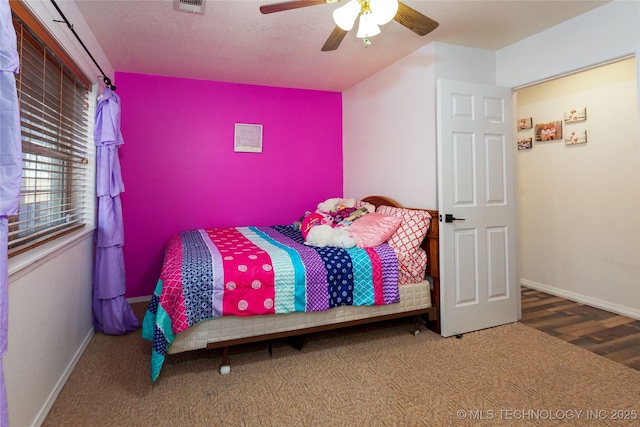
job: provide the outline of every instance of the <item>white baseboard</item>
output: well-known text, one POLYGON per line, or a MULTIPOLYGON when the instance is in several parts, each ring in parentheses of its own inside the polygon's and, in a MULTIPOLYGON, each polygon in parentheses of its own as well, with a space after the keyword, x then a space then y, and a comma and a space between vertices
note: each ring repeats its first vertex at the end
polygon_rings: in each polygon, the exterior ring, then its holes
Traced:
POLYGON ((81 345, 73 356, 56 385, 49 395, 35 420, 34 419, 33 427, 40 426, 44 421, 46 417, 56 400, 62 389, 90 342, 95 332, 92 324, 90 331, 87 334, 81 345))
POLYGON ((584 295, 578 294, 550 286, 524 279, 521 279, 522 286, 534 289, 553 295, 594 307, 632 318, 640 320, 640 310, 634 309, 609 302, 589 297, 584 295))
POLYGON ((130 304, 143 302, 144 303, 148 303, 151 299, 152 296, 150 295, 148 296, 143 296, 139 297, 127 298, 127 302, 130 304))

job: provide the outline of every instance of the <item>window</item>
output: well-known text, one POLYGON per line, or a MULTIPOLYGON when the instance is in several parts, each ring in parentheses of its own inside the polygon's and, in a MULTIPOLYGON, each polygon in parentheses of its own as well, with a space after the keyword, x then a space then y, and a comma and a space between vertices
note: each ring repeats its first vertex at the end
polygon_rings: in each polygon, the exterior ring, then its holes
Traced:
POLYGON ((14 10, 13 22, 17 35, 17 44, 20 61, 20 71, 16 79, 20 107, 23 162, 23 173, 19 213, 9 218, 8 250, 9 257, 83 227, 85 222, 84 194, 87 180, 87 146, 89 127, 89 84, 70 69, 68 59, 63 60, 57 53, 62 51, 39 29, 34 30, 25 23, 33 24, 36 20, 24 18, 23 14, 14 10))

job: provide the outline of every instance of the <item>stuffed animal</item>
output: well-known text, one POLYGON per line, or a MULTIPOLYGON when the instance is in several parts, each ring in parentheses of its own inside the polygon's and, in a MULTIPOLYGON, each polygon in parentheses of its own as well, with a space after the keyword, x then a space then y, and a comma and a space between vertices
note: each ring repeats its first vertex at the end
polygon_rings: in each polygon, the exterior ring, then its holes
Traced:
POLYGON ((353 211, 350 215, 345 218, 344 217, 344 221, 348 221, 351 222, 365 214, 368 213, 368 210, 361 208, 362 209, 357 209, 353 211))
POLYGON ((352 198, 330 198, 325 201, 318 204, 317 207, 317 211, 324 212, 328 212, 337 211, 339 207, 353 208, 356 204, 356 200, 352 198))
POLYGON ((356 240, 349 233, 348 228, 342 227, 333 227, 327 224, 314 225, 309 229, 305 239, 305 245, 320 247, 325 247, 329 246, 345 248, 351 248, 356 246, 356 240))
POLYGON ((321 247, 332 246, 346 248, 354 247, 356 243, 355 239, 349 234, 348 229, 340 226, 336 227, 331 216, 318 212, 307 215, 303 220, 301 226, 301 231, 302 235, 305 240, 305 245, 321 247))
POLYGON ((359 208, 352 211, 348 216, 344 218, 344 222, 345 221, 351 222, 365 214, 370 213, 375 211, 375 206, 371 204, 365 204, 363 203, 362 205, 358 207, 359 208))
POLYGON ((307 239, 307 236, 310 230, 315 227, 321 225, 328 225, 333 228, 333 219, 325 214, 319 212, 315 212, 307 215, 303 218, 300 229, 302 234, 303 238, 307 239))
POLYGON ((335 224, 341 223, 357 209, 354 207, 347 207, 339 206, 336 211, 325 212, 325 215, 332 217, 335 224))
POLYGON ((370 213, 375 212, 376 208, 375 205, 361 201, 359 201, 356 206, 357 208, 366 209, 368 213, 370 213))

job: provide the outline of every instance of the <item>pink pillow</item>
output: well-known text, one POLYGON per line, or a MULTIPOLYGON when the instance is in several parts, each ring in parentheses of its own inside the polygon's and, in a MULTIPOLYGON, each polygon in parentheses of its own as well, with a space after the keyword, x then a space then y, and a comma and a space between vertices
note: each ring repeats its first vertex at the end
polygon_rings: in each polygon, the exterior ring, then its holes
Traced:
POLYGON ((398 228, 402 222, 402 218, 374 212, 365 215, 355 220, 349 227, 350 234, 355 238, 357 247, 363 248, 374 247, 384 243, 398 228))
POLYGON ((380 206, 376 211, 387 215, 391 215, 401 217, 403 221, 394 234, 389 238, 388 243, 395 251, 398 255, 399 269, 399 284, 416 283, 424 280, 427 258, 426 252, 420 246, 429 229, 431 216, 426 210, 422 210, 384 206, 380 206))
POLYGON ((418 249, 420 244, 427 234, 431 217, 426 210, 422 210, 403 208, 392 207, 383 205, 377 208, 376 212, 387 215, 399 217, 403 219, 402 225, 397 230, 390 238, 389 243, 393 248, 400 252, 407 252, 412 253, 418 249))

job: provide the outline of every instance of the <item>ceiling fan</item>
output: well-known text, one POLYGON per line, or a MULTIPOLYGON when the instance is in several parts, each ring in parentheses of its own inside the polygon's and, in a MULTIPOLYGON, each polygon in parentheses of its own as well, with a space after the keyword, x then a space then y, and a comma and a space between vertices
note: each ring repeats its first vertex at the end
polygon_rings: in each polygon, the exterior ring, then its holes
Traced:
MULTIPOLYGON (((321 51, 332 51, 337 49, 346 35, 354 26, 356 19, 360 19, 357 37, 364 39, 364 45, 370 44, 369 38, 381 32, 378 25, 383 25, 393 19, 420 36, 424 36, 438 27, 439 23, 397 0, 350 0, 347 4, 333 11, 333 15, 336 25, 323 46, 321 51)), ((328 3, 336 3, 341 0, 292 0, 260 6, 261 13, 266 14, 328 3)))

